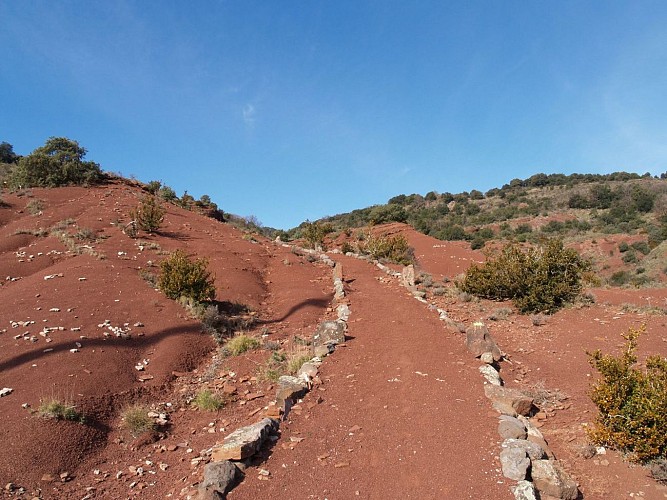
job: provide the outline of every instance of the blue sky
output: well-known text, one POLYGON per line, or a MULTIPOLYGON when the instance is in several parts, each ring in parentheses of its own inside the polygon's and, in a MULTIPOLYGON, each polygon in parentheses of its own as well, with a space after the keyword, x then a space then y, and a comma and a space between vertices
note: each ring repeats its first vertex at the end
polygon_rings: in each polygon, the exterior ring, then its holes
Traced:
POLYGON ((0 1, 0 141, 10 142, 18 154, 27 154, 53 135, 76 139, 104 169, 143 180, 161 180, 182 194, 185 189, 196 198, 207 193, 225 212, 257 216, 265 225, 287 229, 303 221, 380 203, 397 194, 485 190, 537 173, 601 173, 621 170, 657 174, 667 171, 667 2, 661 1, 347 1, 103 1, 0 1))

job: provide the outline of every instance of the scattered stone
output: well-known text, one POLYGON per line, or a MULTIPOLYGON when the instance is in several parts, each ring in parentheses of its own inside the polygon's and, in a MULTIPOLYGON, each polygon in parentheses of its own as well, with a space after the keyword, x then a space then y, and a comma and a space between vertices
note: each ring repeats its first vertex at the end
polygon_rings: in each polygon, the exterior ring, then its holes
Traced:
POLYGON ((531 474, 535 487, 542 497, 547 495, 564 500, 574 500, 578 498, 579 494, 577 485, 561 467, 557 462, 546 460, 534 460, 532 463, 531 474))
POLYGON ((285 375, 278 378, 278 386, 276 394, 276 402, 277 406, 284 410, 286 409, 285 405, 287 401, 295 400, 306 394, 308 387, 304 379, 285 375))
POLYGON ((340 304, 337 308, 337 314, 338 320, 343 321, 348 321, 349 317, 350 317, 351 313, 349 306, 346 304, 340 304))
POLYGON ((502 380, 498 371, 494 367, 489 364, 485 364, 479 367, 480 372, 487 381, 490 384, 498 386, 502 386, 502 380))
POLYGON ((226 498, 226 494, 235 486, 242 477, 242 473, 235 464, 227 460, 224 461, 213 462, 206 465, 204 469, 204 477, 199 486, 199 499, 204 500, 226 498))
POLYGON ((1 389, 0 390, 0 397, 3 397, 8 395, 12 393, 14 389, 5 387, 1 389))
POLYGON ((522 480, 517 483, 517 485, 511 488, 513 495, 514 493, 515 500, 536 500, 535 491, 533 484, 530 481, 522 480))
POLYGON ((484 324, 480 322, 476 322, 466 330, 466 347, 475 357, 479 357, 484 353, 489 352, 492 354, 494 361, 498 361, 502 358, 502 354, 500 350, 484 324))
POLYGON ((211 453, 212 460, 215 462, 226 460, 243 460, 255 454, 270 435, 276 431, 278 427, 278 422, 270 418, 266 418, 254 424, 240 428, 225 437, 222 444, 218 444, 213 447, 211 453))
POLYGON ((325 321, 320 324, 312 338, 313 349, 325 346, 329 349, 338 344, 345 342, 345 335, 346 323, 342 321, 325 321))
POLYGON ((411 263, 410 265, 406 266, 402 269, 401 276, 401 282, 405 288, 412 291, 415 287, 415 272, 414 267, 411 263))
POLYGON ((492 365, 495 361, 493 355, 493 353, 489 352, 485 352, 481 354, 480 359, 483 362, 489 365, 492 365))
POLYGON ((485 395, 492 401, 492 406, 498 411, 503 414, 514 416, 517 414, 522 415, 529 415, 533 407, 533 399, 527 396, 518 390, 489 384, 484 386, 485 395))
POLYGON ((503 475, 508 478, 513 480, 520 481, 525 479, 531 462, 525 451, 517 447, 512 447, 503 449, 500 454, 500 459, 503 475))
POLYGON ((305 362, 297 372, 297 377, 301 377, 305 374, 311 379, 317 376, 319 369, 317 365, 311 362, 305 362))
POLYGON ((596 447, 590 444, 584 444, 579 448, 578 453, 582 458, 587 459, 593 458, 596 454, 596 447))
POLYGON ((519 419, 506 415, 501 415, 499 419, 498 432, 503 439, 526 439, 527 435, 527 431, 525 426, 519 419))
POLYGON ((519 439, 508 438, 502 443, 501 447, 504 449, 508 449, 512 448, 521 449, 532 460, 538 460, 546 458, 545 451, 538 445, 527 440, 519 439))

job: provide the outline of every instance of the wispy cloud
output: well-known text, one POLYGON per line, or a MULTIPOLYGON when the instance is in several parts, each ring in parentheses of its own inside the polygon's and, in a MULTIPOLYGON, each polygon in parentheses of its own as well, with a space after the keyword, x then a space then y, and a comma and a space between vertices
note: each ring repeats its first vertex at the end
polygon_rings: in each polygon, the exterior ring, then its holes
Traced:
POLYGON ((253 126, 255 122, 256 118, 256 106, 248 102, 243 108, 242 113, 244 122, 248 126, 253 126))

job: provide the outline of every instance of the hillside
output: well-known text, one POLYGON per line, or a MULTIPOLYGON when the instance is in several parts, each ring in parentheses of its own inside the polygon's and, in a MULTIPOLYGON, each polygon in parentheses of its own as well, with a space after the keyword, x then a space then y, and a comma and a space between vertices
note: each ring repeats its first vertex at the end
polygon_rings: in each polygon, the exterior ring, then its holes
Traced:
MULTIPOLYGON (((657 280, 652 288, 589 288, 595 302, 583 302, 550 316, 520 316, 510 304, 476 299, 459 292, 452 283, 471 263, 484 261, 485 255, 465 241, 441 241, 398 222, 374 226, 374 233, 404 237, 414 250, 418 300, 391 271, 401 272, 402 266, 384 266, 333 250, 326 255, 338 264, 346 297, 335 300, 331 266, 316 254, 277 242, 169 203, 160 230, 130 238, 123 230, 147 189, 138 182, 115 179, 99 186, 3 191, 0 212, 0 364, 0 386, 13 390, 0 399, 0 410, 5 417, 0 433, 6 445, 0 453, 0 478, 7 498, 194 498, 212 447, 233 430, 259 420, 276 394, 275 372, 285 373, 287 361, 311 352, 306 345, 322 320, 335 318, 340 303, 350 307, 345 343, 323 361, 312 388, 282 421, 278 439, 244 465, 245 477, 228 498, 448 498, 511 498, 510 482, 499 471, 498 417, 486 397, 478 361, 466 351, 463 331, 479 320, 486 324, 506 356, 498 366, 507 386, 534 393, 539 406, 531 420, 586 499, 627 498, 630 494, 661 499, 667 489, 611 449, 590 458, 585 430, 597 412, 588 395, 594 375, 586 351, 617 352, 623 331, 643 323, 648 329, 640 341, 639 355, 666 354, 665 321, 667 291, 657 280), (160 262, 179 247, 192 256, 206 257, 216 280, 216 303, 227 326, 256 339, 261 347, 236 356, 214 341, 187 309, 153 288, 160 262), (127 407, 137 403, 167 418, 156 430, 134 435, 126 426, 127 407), (52 399, 71 405, 84 417, 82 422, 40 417, 40 406, 52 399), (204 390, 220 398, 224 406, 215 412, 197 405, 204 390)), ((598 254, 597 267, 615 271, 623 262, 618 244, 646 238, 642 233, 605 235, 597 240, 572 239, 583 251, 598 254)), ((326 244, 332 250, 356 241, 356 230, 329 234, 326 244)))
MULTIPOLYGON (((483 193, 476 190, 455 194, 430 192, 423 196, 418 194, 394 196, 387 203, 321 219, 334 232, 333 239, 340 233, 354 234, 350 244, 370 225, 398 222, 407 223, 423 234, 445 241, 467 241, 472 249, 494 248, 510 242, 536 243, 546 238, 561 238, 570 246, 576 247, 595 262, 597 274, 604 284, 615 286, 650 286, 665 280, 665 246, 661 243, 667 239, 667 183, 666 179, 620 172, 606 175, 574 174, 569 176, 537 174, 525 180, 516 179, 502 187, 483 193)), ((285 234, 285 239, 303 237, 304 224, 285 234)))

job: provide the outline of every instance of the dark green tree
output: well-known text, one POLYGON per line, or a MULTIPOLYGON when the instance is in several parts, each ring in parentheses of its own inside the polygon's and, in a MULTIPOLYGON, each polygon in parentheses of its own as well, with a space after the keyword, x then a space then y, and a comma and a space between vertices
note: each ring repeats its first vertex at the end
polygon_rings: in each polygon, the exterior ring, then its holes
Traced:
POLYGON ((98 183, 104 178, 98 163, 83 160, 87 151, 75 141, 62 137, 50 137, 44 146, 37 148, 30 154, 20 159, 10 175, 9 182, 12 187, 53 187, 71 185, 88 185, 98 183))
POLYGON ((20 157, 13 150, 13 146, 6 142, 0 142, 0 163, 5 163, 9 164, 16 163, 20 157))

